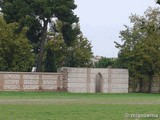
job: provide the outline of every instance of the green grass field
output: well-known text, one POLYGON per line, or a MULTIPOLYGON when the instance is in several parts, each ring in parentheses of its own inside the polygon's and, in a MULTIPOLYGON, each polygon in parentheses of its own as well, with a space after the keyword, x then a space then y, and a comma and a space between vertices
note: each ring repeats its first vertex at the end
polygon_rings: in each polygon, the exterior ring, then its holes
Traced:
POLYGON ((0 120, 160 120, 160 98, 160 94, 140 94, 136 93, 124 94, 82 94, 64 93, 42 92, 0 92, 0 120), (137 118, 131 115, 134 114, 155 114, 155 116, 146 118, 142 117, 143 118, 137 118), (159 115, 157 118, 156 115, 159 115))

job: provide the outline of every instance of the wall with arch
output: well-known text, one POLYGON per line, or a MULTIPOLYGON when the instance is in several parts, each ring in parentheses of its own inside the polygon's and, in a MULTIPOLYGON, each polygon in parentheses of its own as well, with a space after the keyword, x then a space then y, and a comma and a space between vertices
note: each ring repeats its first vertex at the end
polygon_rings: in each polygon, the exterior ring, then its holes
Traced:
POLYGON ((93 93, 97 92, 102 93, 128 93, 128 70, 126 69, 115 69, 107 68, 109 69, 91 68, 61 68, 58 73, 51 73, 23 72, 0 72, 0 91, 66 91, 74 93, 93 93))
POLYGON ((129 79, 128 70, 126 69, 115 69, 109 68, 105 69, 99 68, 63 68, 61 69, 65 76, 67 83, 67 88, 68 92, 81 93, 93 93, 97 92, 106 93, 128 93, 128 83, 129 79))

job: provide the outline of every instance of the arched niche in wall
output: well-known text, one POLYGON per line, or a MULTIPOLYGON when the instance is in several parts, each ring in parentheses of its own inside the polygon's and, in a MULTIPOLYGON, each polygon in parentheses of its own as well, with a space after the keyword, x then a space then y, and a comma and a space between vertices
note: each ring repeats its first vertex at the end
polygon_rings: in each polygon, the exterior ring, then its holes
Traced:
POLYGON ((103 82, 103 78, 101 74, 102 73, 98 73, 96 76, 95 81, 95 92, 97 93, 101 93, 102 91, 103 82))

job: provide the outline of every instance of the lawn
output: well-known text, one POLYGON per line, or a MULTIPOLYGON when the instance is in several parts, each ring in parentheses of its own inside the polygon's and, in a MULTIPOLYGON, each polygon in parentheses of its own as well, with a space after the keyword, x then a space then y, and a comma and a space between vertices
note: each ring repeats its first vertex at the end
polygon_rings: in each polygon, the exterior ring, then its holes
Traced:
POLYGON ((120 94, 84 94, 64 93, 42 92, 0 92, 0 120, 160 120, 160 94, 144 94, 140 93, 120 94), (149 117, 144 116, 138 117, 140 115, 154 115, 149 117))

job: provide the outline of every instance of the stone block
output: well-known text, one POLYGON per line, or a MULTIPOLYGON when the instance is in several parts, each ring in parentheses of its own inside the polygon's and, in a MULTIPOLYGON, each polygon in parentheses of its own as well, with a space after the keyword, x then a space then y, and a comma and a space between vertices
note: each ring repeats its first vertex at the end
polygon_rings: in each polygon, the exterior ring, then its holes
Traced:
POLYGON ((0 72, 0 80, 4 79, 4 74, 1 74, 0 72))
POLYGON ((108 87, 103 87, 103 91, 102 89, 103 93, 108 93, 108 87))
POLYGON ((91 87, 90 90, 89 94, 90 93, 95 93, 95 87, 91 87))
POLYGON ((95 87, 95 83, 92 83, 91 81, 90 86, 91 87, 95 87))
POLYGON ((111 90, 114 88, 112 88, 108 85, 103 85, 103 93, 111 93, 111 90))
POLYGON ((9 80, 20 79, 20 75, 18 74, 4 74, 4 80, 9 80))
POLYGON ((91 78, 90 81, 90 83, 95 83, 95 79, 91 78))
POLYGON ((111 69, 111 73, 114 74, 128 74, 128 70, 126 69, 111 69))
POLYGON ((107 83, 108 85, 109 78, 105 78, 107 79, 103 79, 103 83, 106 84, 107 83))
POLYGON ((151 92, 156 93, 158 93, 160 89, 158 85, 157 87, 153 87, 151 88, 151 92))
POLYGON ((57 85, 56 84, 52 85, 48 84, 50 85, 42 85, 42 89, 45 90, 56 90, 57 89, 57 85))
POLYGON ((128 89, 110 89, 112 90, 108 93, 128 93, 128 89))
MULTIPOLYGON (((108 79, 108 74, 102 73, 104 74, 101 74, 103 79, 108 79)), ((98 74, 92 74, 94 73, 90 74, 90 78, 93 79, 95 79, 97 75, 98 74)))
POLYGON ((20 85, 4 85, 3 89, 6 90, 19 90, 20 89, 20 85))
POLYGON ((28 79, 34 80, 39 79, 39 75, 28 75, 30 74, 26 75, 27 74, 23 75, 23 79, 26 80, 30 80, 28 79))
POLYGON ((128 84, 128 79, 121 79, 115 78, 117 79, 112 79, 112 84, 128 84))
POLYGON ((112 84, 111 87, 113 89, 128 89, 128 84, 112 84))
POLYGON ((42 83, 44 85, 49 84, 47 85, 51 84, 49 85, 57 84, 57 80, 43 80, 42 83))
POLYGON ((153 87, 159 87, 160 85, 160 81, 156 80, 154 80, 152 84, 153 87))
POLYGON ((80 87, 86 89, 87 87, 87 83, 68 83, 68 88, 75 88, 78 87, 76 88, 80 87))
POLYGON ((32 85, 37 84, 38 84, 38 81, 40 80, 24 80, 24 84, 29 85, 34 84, 32 85))
POLYGON ((60 75, 42 75, 42 79, 45 80, 43 79, 52 80, 57 80, 59 76, 60 75))
POLYGON ((5 86, 6 84, 11 85, 17 85, 15 84, 19 85, 19 80, 9 80, 8 79, 4 80, 4 82, 5 86))
POLYGON ((87 78, 87 73, 82 74, 84 73, 69 73, 68 76, 68 78, 83 78, 81 79, 86 78, 87 78))
POLYGON ((73 83, 86 83, 87 82, 87 78, 79 78, 81 77, 77 78, 76 77, 74 78, 68 78, 68 82, 73 83))
POLYGON ((128 79, 128 74, 112 74, 111 77, 113 79, 128 79))
POLYGON ((23 89, 26 90, 39 90, 39 86, 37 85, 23 85, 23 89))
POLYGON ((99 68, 91 68, 91 74, 99 74, 97 73, 104 74, 108 74, 108 70, 107 69, 99 68))
POLYGON ((87 68, 67 68, 68 73, 87 73, 87 68))

